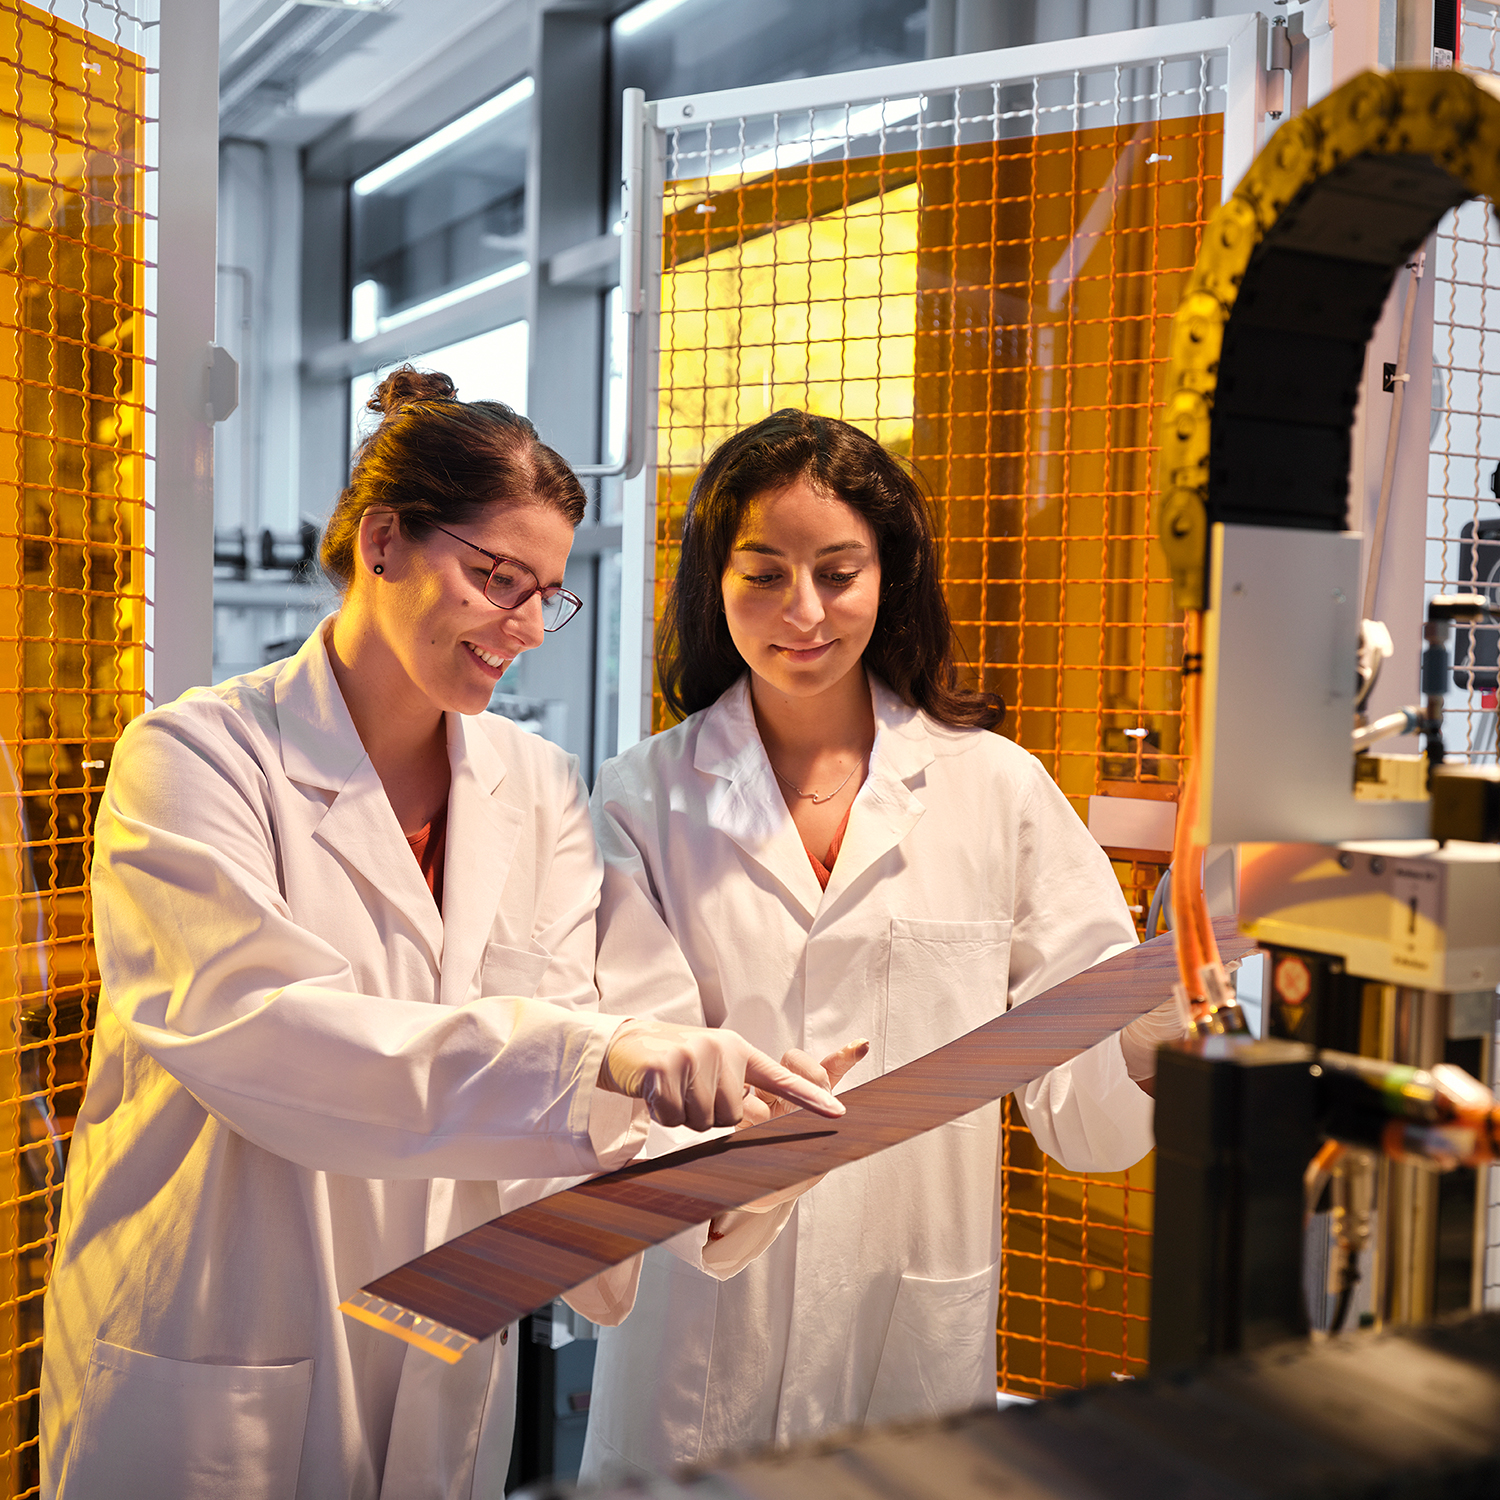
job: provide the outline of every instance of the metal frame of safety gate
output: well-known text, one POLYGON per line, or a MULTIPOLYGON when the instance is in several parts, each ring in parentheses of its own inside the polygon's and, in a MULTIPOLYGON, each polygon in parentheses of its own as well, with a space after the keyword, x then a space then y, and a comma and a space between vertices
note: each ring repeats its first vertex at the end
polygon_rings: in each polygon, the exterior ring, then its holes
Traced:
MULTIPOLYGON (((1226 198, 1276 124, 1281 74, 1266 69, 1270 28, 1263 14, 1247 14, 648 102, 638 91, 627 91, 624 108, 622 294, 628 329, 626 451, 623 503, 618 751, 650 734, 653 682, 656 531, 656 464, 662 224, 668 137, 673 130, 778 115, 873 105, 962 89, 1007 88, 1071 75, 1102 76, 1217 54, 1226 59, 1222 189, 1226 198)), ((1304 12, 1323 12, 1326 0, 1304 12)))

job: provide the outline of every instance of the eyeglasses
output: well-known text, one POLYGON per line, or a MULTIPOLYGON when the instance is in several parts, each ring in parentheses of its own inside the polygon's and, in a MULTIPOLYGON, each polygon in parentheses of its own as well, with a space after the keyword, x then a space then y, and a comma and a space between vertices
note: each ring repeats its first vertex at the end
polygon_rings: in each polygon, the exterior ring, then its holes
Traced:
POLYGON ((558 586, 543 587, 534 573, 523 563, 491 552, 430 521, 433 528, 475 550, 491 560, 492 566, 484 591, 486 599, 498 608, 514 611, 535 595, 540 595, 544 632, 554 632, 566 625, 583 607, 582 601, 571 592, 558 586))

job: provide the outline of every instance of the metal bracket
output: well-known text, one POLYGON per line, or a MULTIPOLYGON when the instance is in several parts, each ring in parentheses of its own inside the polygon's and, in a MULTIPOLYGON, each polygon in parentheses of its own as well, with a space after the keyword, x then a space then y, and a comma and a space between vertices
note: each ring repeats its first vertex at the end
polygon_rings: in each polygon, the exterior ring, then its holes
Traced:
POLYGON ((1269 119, 1280 120, 1285 110, 1286 81, 1293 70, 1293 47, 1286 16, 1277 16, 1272 21, 1268 30, 1265 67, 1266 112, 1269 119))
POLYGON ((233 356, 223 347, 212 344, 208 346, 206 376, 206 398, 204 408, 204 420, 210 424, 222 422, 232 415, 239 405, 239 365, 233 356))

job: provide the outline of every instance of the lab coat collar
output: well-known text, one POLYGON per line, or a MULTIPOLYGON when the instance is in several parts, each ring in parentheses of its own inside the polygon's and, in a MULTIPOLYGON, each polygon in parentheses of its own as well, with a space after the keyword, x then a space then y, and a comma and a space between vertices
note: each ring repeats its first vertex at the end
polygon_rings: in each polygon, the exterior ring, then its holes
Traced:
POLYGON ((439 913, 363 746, 332 671, 325 639, 331 620, 314 633, 275 681, 275 695, 284 768, 292 781, 336 793, 313 835, 374 885, 412 923, 441 973, 442 1001, 461 1004, 483 952, 519 835, 522 811, 499 804, 492 796, 507 772, 503 757, 482 730, 455 713, 446 716, 450 774, 445 868, 462 874, 444 884, 445 915, 439 913))
POLYGON ((502 755, 477 721, 449 712, 447 722, 451 778, 448 807, 443 921, 446 943, 443 955, 440 997, 443 1004, 463 1004, 491 933, 524 821, 525 810, 493 796, 507 771, 502 755))
POLYGON ((283 765, 292 782, 338 792, 368 758, 329 662, 325 637, 333 622, 331 618, 318 627, 274 680, 274 692, 283 765))
POLYGON ((876 732, 867 778, 854 803, 845 835, 826 890, 822 892, 821 917, 831 913, 858 884, 862 876, 892 849, 896 848, 922 817, 926 808, 912 784, 935 758, 931 737, 921 712, 898 697, 883 681, 869 673, 876 732))
POLYGON ((908 784, 935 758, 923 716, 870 674, 876 735, 866 780, 856 799, 827 891, 821 889, 761 740, 755 721, 747 673, 706 711, 693 757, 695 769, 729 782, 708 798, 708 821, 780 882, 811 922, 828 912, 868 868, 902 840, 923 814, 924 806, 908 784))
POLYGON ((706 710, 694 754, 694 768, 728 782, 710 790, 707 802, 708 823, 729 837, 747 855, 778 881, 809 921, 814 917, 823 895, 767 757, 755 721, 747 673, 706 710))
MULTIPOLYGON (((331 667, 325 640, 337 617, 330 617, 313 633, 274 681, 283 763, 289 777, 296 782, 338 792, 367 756, 331 667)), ((484 796, 492 795, 506 774, 506 764, 489 737, 466 725, 462 715, 448 714, 449 757, 460 756, 484 796)))
POLYGON ((368 758, 331 667, 325 639, 333 624, 332 618, 321 625, 277 677, 274 688, 283 765, 291 781, 335 793, 312 835, 367 881, 405 917, 427 950, 435 969, 441 967, 444 931, 442 919, 407 843, 380 780, 368 758))

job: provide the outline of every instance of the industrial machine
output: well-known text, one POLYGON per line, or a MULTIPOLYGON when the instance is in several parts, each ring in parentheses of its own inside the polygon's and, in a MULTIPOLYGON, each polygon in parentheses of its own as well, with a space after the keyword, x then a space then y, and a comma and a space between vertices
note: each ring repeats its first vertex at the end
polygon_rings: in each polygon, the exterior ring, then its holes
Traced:
MULTIPOLYGON (((1170 1495, 1202 1500, 1395 1500, 1493 1496, 1500 1486, 1500 1316, 1490 1313, 1450 1325, 1299 1347, 1230 1362, 1169 1381, 1123 1382, 1019 1409, 966 1413, 939 1422, 836 1436, 789 1452, 725 1460, 672 1479, 631 1480, 593 1493, 595 1500, 984 1500, 997 1496, 1026 1500, 1159 1500, 1170 1495)), ((523 1492, 531 1500, 572 1493, 543 1484, 523 1492)))
POLYGON ((1473 672, 1495 601, 1481 589, 1433 597, 1408 626, 1423 633, 1421 702, 1367 723, 1362 710, 1391 640, 1386 624, 1358 618, 1375 589, 1360 574, 1361 538, 1346 530, 1350 430, 1365 346, 1392 280, 1452 205, 1500 186, 1500 100, 1467 75, 1428 72, 1359 77, 1283 127, 1212 222, 1177 320, 1163 442, 1162 537, 1189 625, 1184 697, 1197 738, 1177 851, 1181 987, 1198 1035, 1187 1050, 1164 1059, 1158 1086, 1159 1175, 1152 1329, 1152 1367, 1173 1367, 1316 1330, 1409 1324, 1481 1304, 1488 1196, 1475 1188, 1494 1150, 1492 1075, 1500 962, 1500 769, 1447 762, 1442 728, 1455 624, 1473 672), (1187 878, 1204 845, 1231 842, 1241 846, 1240 923, 1265 949, 1264 1042, 1250 1041, 1195 917, 1187 878), (1381 740, 1416 731, 1423 755, 1382 756, 1381 740))

